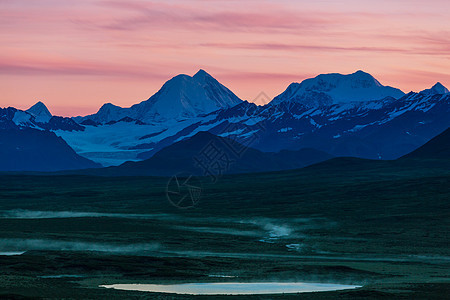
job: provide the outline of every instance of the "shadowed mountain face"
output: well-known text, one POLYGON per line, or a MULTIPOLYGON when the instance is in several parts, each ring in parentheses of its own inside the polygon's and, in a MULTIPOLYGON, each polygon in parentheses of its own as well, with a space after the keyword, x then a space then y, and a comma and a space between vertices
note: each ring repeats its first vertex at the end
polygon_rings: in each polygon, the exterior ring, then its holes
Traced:
POLYGON ((313 149, 303 149, 296 151, 282 151, 278 153, 265 153, 247 146, 240 144, 233 140, 216 136, 207 132, 199 132, 191 138, 176 143, 163 149, 157 153, 151 158, 140 162, 127 162, 120 166, 107 168, 103 170, 94 171, 95 174, 106 175, 146 175, 171 176, 181 172, 198 175, 213 176, 219 176, 223 174, 257 172, 282 170, 300 168, 332 158, 329 154, 313 149))
POLYGON ((450 159, 450 128, 449 128, 416 150, 404 156, 403 158, 426 159, 450 159))
POLYGON ((18 110, 14 108, 10 108, 0 109, 0 171, 54 171, 101 167, 101 165, 79 155, 60 137, 50 130, 61 130, 69 132, 76 131, 81 131, 85 129, 70 118, 52 116, 48 110, 42 102, 39 102, 27 111, 18 110))
POLYGON ((76 154, 74 150, 68 146, 66 142, 61 138, 57 137, 53 132, 36 130, 38 129, 25 128, 17 129, 14 128, 10 129, 0 129, 0 171, 52 171, 101 167, 102 166, 76 154))

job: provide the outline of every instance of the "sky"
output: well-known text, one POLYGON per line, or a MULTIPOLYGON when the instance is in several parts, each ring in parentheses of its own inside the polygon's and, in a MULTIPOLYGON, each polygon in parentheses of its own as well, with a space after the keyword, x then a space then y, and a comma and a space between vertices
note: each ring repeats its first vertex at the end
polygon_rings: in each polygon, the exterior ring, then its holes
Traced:
POLYGON ((137 0, 0 0, 0 107, 13 107, 25 109, 42 100, 53 114, 67 116, 84 115, 96 112, 103 103, 109 102, 126 107, 149 98, 169 79, 178 74, 194 75, 199 69, 204 69, 244 100, 253 101, 262 91, 272 98, 281 93, 292 82, 297 82, 324 73, 349 74, 361 69, 371 74, 383 84, 401 88, 404 92, 424 90, 438 81, 450 87, 450 1, 446 0, 339 0, 292 1, 282 0, 171 0, 161 1, 137 0))

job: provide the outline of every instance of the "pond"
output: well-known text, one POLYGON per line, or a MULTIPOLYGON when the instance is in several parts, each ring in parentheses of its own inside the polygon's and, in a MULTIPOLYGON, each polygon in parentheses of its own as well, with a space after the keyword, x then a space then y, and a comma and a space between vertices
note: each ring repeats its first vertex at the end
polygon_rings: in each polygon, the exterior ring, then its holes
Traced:
POLYGON ((125 284, 103 285, 101 287, 121 290, 150 292, 171 293, 197 295, 234 295, 267 294, 294 293, 316 292, 327 291, 332 291, 358 288, 361 286, 336 284, 322 283, 290 282, 285 283, 279 282, 240 283, 231 282, 225 283, 191 283, 166 285, 158 284, 125 284))

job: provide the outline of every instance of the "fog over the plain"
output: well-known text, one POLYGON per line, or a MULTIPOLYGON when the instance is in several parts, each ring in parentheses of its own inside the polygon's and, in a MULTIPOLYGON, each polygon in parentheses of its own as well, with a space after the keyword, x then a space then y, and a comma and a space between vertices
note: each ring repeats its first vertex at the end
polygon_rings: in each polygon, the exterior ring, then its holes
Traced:
POLYGON ((94 218, 107 217, 114 218, 147 219, 151 219, 164 216, 160 214, 133 214, 111 213, 86 212, 66 211, 42 211, 20 210, 10 210, 8 211, 0 211, 0 218, 21 219, 45 219, 68 218, 94 218))
POLYGON ((14 252, 35 250, 60 251, 89 251, 100 252, 123 253, 127 254, 140 253, 150 251, 155 251, 159 249, 159 243, 121 244, 100 243, 81 241, 63 241, 48 239, 27 239, 7 238, 5 239, 0 239, 0 252, 14 252))

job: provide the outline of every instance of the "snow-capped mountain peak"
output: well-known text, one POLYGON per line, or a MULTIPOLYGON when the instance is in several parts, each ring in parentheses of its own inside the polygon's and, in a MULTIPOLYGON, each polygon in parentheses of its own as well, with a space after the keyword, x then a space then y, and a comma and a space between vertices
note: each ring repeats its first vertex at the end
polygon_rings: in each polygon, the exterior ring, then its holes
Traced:
POLYGON ((428 89, 426 89, 420 92, 421 94, 430 95, 442 94, 446 94, 450 93, 450 91, 443 85, 439 82, 437 82, 432 88, 428 89))
POLYGON ((43 102, 39 101, 38 102, 27 110, 26 111, 35 117, 36 122, 43 123, 47 123, 52 117, 52 115, 48 109, 43 102))
POLYGON ((292 83, 285 92, 273 99, 272 104, 278 104, 282 102, 291 102, 300 103, 310 107, 325 106, 340 103, 346 103, 356 101, 366 101, 382 99, 388 97, 399 98, 405 94, 401 90, 387 86, 384 86, 370 74, 360 70, 354 73, 346 75, 335 73, 319 75, 314 78, 307 79, 299 83, 292 83))
POLYGON ((200 69, 193 77, 193 78, 198 80, 200 81, 204 81, 206 77, 207 78, 209 77, 212 78, 212 76, 204 70, 202 69, 200 69))
POLYGON ((323 74, 319 75, 315 78, 304 80, 301 84, 305 89, 310 90, 314 90, 327 91, 338 88, 346 88, 357 89, 361 88, 382 87, 379 81, 377 80, 370 74, 360 70, 348 75, 337 74, 339 73, 323 74))
POLYGON ((99 110, 95 115, 97 116, 97 119, 108 120, 118 120, 122 118, 123 118, 123 108, 119 106, 117 106, 111 103, 106 103, 102 105, 102 106, 99 110))
POLYGON ((117 121, 125 117, 127 117, 147 123, 184 120, 221 109, 232 107, 242 102, 238 97, 227 88, 221 84, 213 77, 203 70, 200 70, 193 76, 182 74, 175 76, 164 84, 158 92, 145 101, 134 105, 129 108, 123 108, 109 104, 104 104, 97 114, 91 115, 81 119, 81 121, 88 119, 101 123, 106 123, 112 121, 117 121))

